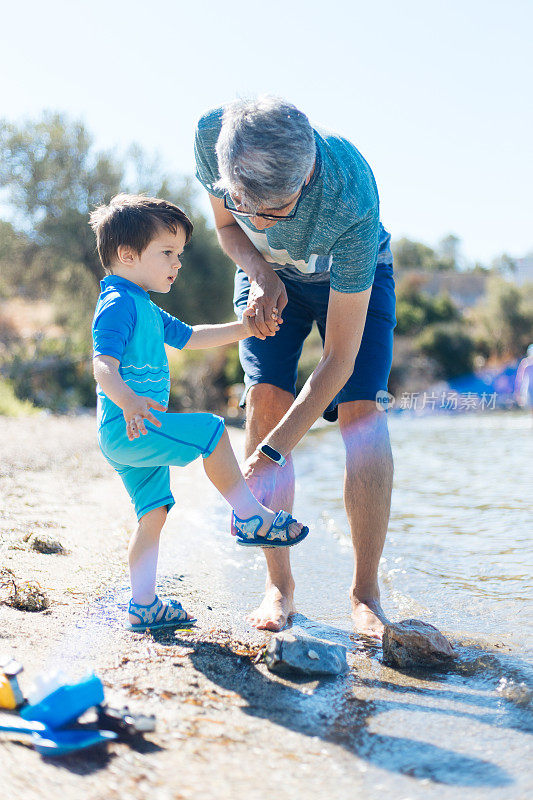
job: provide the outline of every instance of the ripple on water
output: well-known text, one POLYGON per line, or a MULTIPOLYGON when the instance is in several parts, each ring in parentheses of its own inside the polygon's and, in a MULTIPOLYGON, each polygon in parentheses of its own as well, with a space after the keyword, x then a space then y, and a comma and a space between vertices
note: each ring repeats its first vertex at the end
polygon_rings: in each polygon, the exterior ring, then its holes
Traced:
MULTIPOLYGON (((390 417, 391 438, 395 460, 395 481, 389 530, 381 572, 390 591, 412 599, 418 609, 425 608, 431 622, 448 630, 453 627, 482 636, 505 631, 518 653, 525 654, 528 629, 524 617, 524 605, 531 600, 531 497, 530 476, 533 436, 527 416, 504 413, 416 418, 390 417), (393 563, 399 556, 402 560, 400 570, 393 563)), ((321 476, 313 481, 299 479, 297 506, 302 516, 327 519, 320 531, 321 535, 335 534, 350 542, 339 488, 342 484, 344 449, 337 427, 311 433, 296 451, 297 474, 321 476)), ((347 558, 345 548, 338 558, 347 558)))

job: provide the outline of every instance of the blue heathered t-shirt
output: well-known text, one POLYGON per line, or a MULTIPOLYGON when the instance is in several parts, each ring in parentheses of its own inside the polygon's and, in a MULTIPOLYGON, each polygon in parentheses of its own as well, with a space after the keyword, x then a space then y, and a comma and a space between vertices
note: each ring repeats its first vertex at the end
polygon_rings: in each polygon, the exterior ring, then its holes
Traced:
MULTIPOLYGON (((389 249, 390 236, 380 223, 378 193, 373 174, 368 164, 352 143, 336 134, 324 131, 314 130, 316 145, 316 160, 315 169, 309 184, 304 188, 295 219, 279 222, 264 231, 258 231, 247 218, 235 216, 235 220, 267 261, 292 277, 330 281, 332 288, 340 292, 351 293, 360 292, 372 286, 379 252, 380 263, 392 264, 392 256, 389 249)), ((216 143, 221 129, 224 106, 209 111, 200 118, 195 137, 196 176, 210 194, 222 198, 224 193, 213 186, 220 178, 216 153, 216 143)))
MULTIPOLYGON (((92 329, 94 355, 109 355, 120 361, 119 374, 136 394, 150 397, 163 405, 168 405, 170 389, 170 377, 167 357, 164 344, 181 349, 187 344, 193 331, 191 327, 164 311, 152 302, 147 292, 135 283, 118 276, 111 275, 101 281, 101 293, 96 306, 92 329)), ((97 384, 97 411, 98 427, 123 414, 122 410, 105 395, 97 384)))

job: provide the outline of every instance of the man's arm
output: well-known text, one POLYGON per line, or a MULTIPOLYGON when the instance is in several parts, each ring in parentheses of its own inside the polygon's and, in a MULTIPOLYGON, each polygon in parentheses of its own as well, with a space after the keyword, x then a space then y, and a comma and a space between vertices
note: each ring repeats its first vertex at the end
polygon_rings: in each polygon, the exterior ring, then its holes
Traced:
POLYGON ((522 359, 519 365, 515 376, 514 391, 515 396, 519 396, 521 392, 521 387, 525 371, 526 363, 527 359, 522 359))
MULTIPOLYGON (((280 422, 268 435, 264 441, 286 456, 301 439, 344 385, 352 373, 361 342, 364 328, 371 288, 359 293, 343 293, 331 289, 327 316, 324 352, 318 364, 292 405, 280 422)), ((257 461, 257 456, 252 455, 250 462, 257 461)))
POLYGON ((282 420, 265 439, 267 443, 284 454, 289 453, 346 383, 353 371, 363 334, 376 264, 376 258, 379 245, 379 218, 377 202, 369 208, 368 212, 338 238, 332 250, 333 261, 330 274, 330 289, 323 356, 302 390, 282 420))
POLYGON ((255 320, 250 321, 253 335, 261 334, 260 339, 275 333, 283 309, 287 303, 287 294, 283 283, 277 276, 274 269, 262 256, 236 222, 233 216, 225 207, 222 199, 209 195, 213 211, 219 244, 226 253, 249 277, 251 285, 249 305, 255 312, 255 320), (278 320, 272 317, 272 308, 277 308, 278 320))

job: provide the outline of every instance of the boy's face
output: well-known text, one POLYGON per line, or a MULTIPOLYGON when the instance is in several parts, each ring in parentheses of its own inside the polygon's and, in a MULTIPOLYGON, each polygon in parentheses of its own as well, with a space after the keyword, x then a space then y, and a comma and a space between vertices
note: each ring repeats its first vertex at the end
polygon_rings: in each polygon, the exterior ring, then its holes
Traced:
POLYGON ((168 293, 181 267, 180 257, 183 252, 186 237, 183 229, 179 226, 175 235, 163 227, 141 254, 134 253, 131 249, 119 247, 118 256, 119 263, 113 272, 134 282, 146 291, 151 291, 161 293, 168 293))

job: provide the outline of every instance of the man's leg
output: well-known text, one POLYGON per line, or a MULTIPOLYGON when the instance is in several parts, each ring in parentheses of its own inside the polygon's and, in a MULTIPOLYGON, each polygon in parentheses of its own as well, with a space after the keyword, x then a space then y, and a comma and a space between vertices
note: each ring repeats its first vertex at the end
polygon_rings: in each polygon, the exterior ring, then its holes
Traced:
MULTIPOLYGON (((289 548, 263 550, 267 563, 267 574, 265 596, 261 604, 246 618, 256 628, 277 631, 282 629, 295 609, 294 602, 294 582, 290 565, 289 548)), ((252 386, 247 395, 246 406, 247 411, 245 455, 248 458, 262 440, 278 423, 295 400, 291 393, 265 383, 252 386)), ((288 456, 286 465, 280 472, 273 497, 267 504, 271 509, 292 511, 294 496, 294 474, 292 458, 288 456)))
POLYGON ((393 462, 385 413, 377 410, 375 401, 362 400, 340 403, 339 408, 339 423, 346 450, 346 465, 344 489, 345 506, 350 526, 355 560, 353 580, 350 592, 353 618, 357 632, 380 638, 386 618, 380 604, 380 596, 378 582, 378 567, 385 541, 389 518, 393 473, 393 462))

